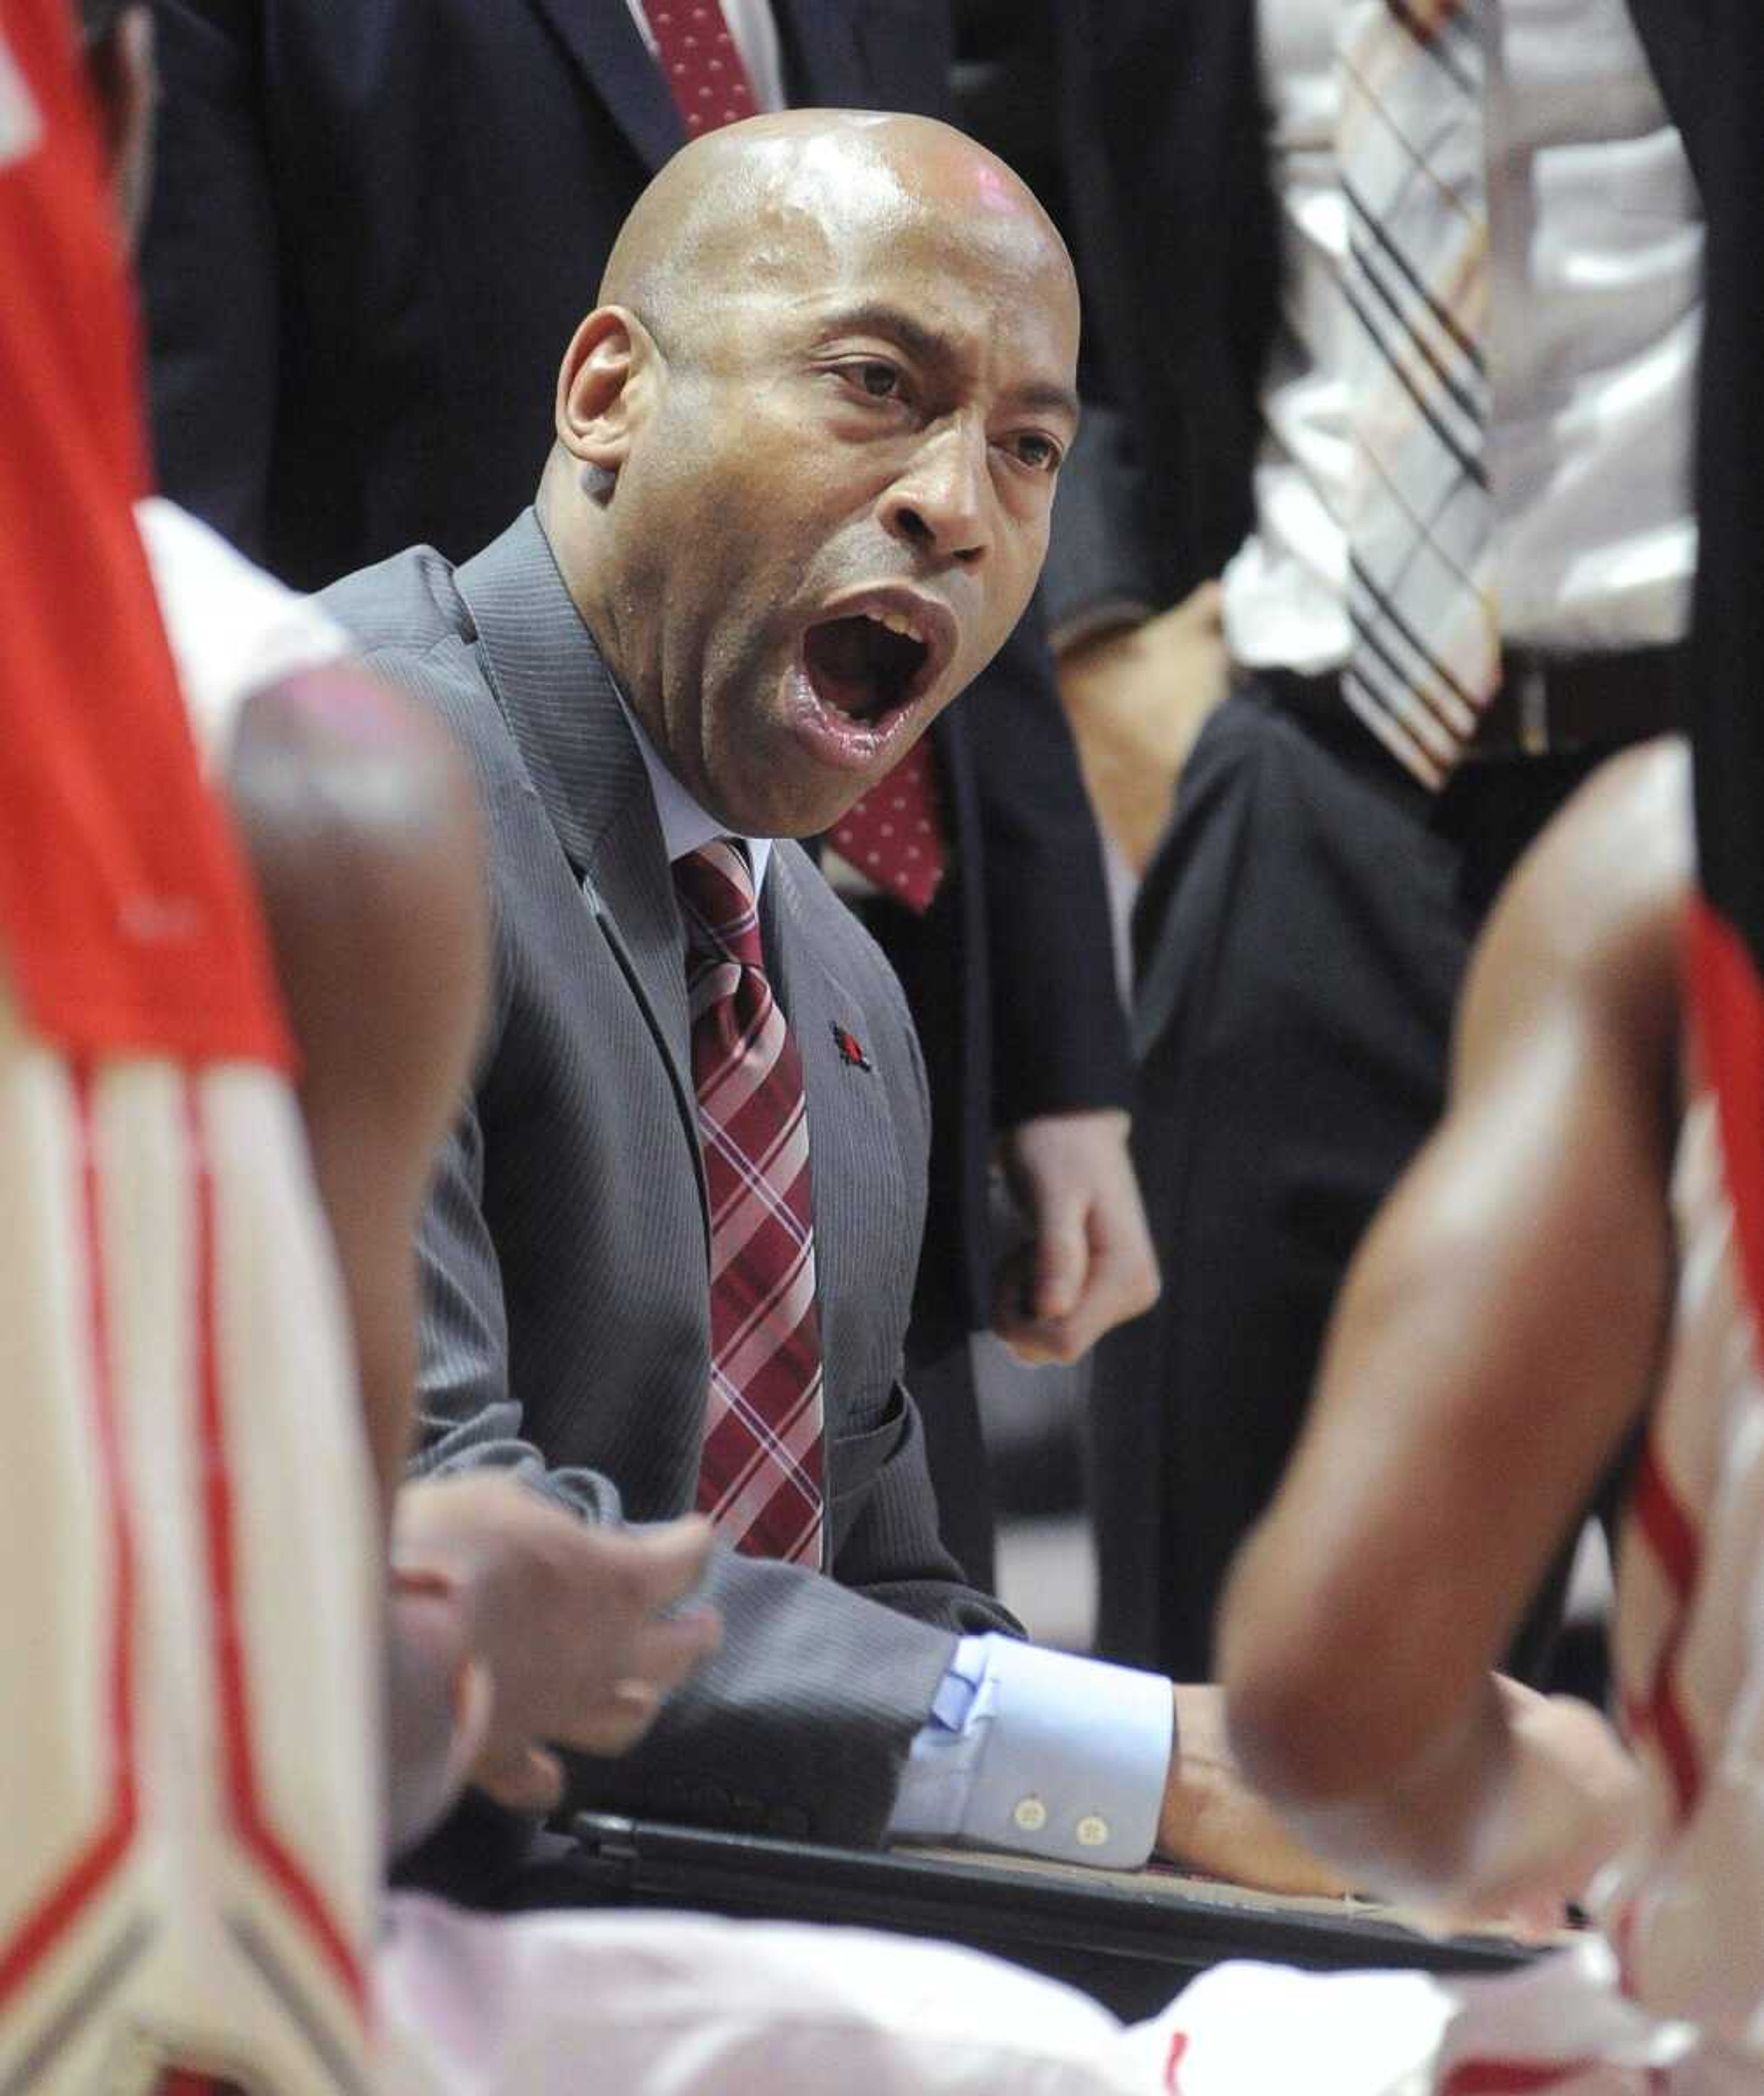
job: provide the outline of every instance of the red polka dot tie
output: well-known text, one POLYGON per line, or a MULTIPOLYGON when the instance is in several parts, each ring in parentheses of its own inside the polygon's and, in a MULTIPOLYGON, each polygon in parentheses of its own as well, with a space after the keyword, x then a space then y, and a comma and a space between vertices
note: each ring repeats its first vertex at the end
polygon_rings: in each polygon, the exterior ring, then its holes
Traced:
POLYGON ((661 68, 690 135, 696 136, 757 113, 758 105, 744 63, 732 39, 720 0, 663 0, 646 10, 661 68))
POLYGON ((935 754, 928 739, 922 739, 889 776, 861 797, 829 833, 830 845, 856 870, 917 914, 923 915, 936 896, 945 871, 946 857, 940 806, 935 754))

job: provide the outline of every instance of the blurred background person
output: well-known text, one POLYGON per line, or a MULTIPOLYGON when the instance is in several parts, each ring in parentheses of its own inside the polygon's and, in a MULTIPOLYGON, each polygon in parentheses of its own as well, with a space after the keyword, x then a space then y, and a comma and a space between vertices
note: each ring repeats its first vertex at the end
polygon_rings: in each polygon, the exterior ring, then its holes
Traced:
MULTIPOLYGON (((1692 164, 1707 147, 1709 88, 1685 12, 1647 0, 1473 0, 1419 12, 1383 0, 1203 0, 1178 11, 1121 1, 1054 10, 1068 204, 1110 417, 1092 417, 1056 526, 1049 595, 1068 622, 1090 604, 1105 627, 1067 662, 1081 715, 1106 713, 1125 736, 1166 677, 1172 723, 1207 702, 1185 672, 1216 578, 1233 684, 1188 753, 1170 824, 1147 871, 1136 915, 1137 1154, 1167 1285, 1159 1306, 1107 1344, 1097 1362, 1094 1425, 1105 1651, 1204 1672, 1225 1565, 1277 1478, 1304 1414, 1321 1334, 1347 1261, 1377 1203, 1440 1111, 1450 1021, 1471 940, 1514 859, 1574 785, 1610 750, 1681 720, 1695 534, 1690 470, 1704 234, 1692 164), (1122 627, 1123 612, 1186 605, 1166 627, 1122 627)), ((1545 1601, 1513 1655, 1528 1675, 1547 1669, 1557 1609, 1545 1601)))

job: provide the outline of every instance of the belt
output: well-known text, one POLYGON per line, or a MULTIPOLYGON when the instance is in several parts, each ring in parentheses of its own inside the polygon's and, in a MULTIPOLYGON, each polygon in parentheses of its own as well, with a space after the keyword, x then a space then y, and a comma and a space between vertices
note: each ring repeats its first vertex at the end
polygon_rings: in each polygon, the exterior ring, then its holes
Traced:
MULTIPOLYGON (((1503 650, 1501 683, 1487 705, 1464 755, 1465 762, 1489 761, 1627 745, 1685 727, 1688 719, 1688 645, 1674 644, 1600 654, 1548 655, 1522 649, 1503 650)), ((1302 714, 1340 723, 1347 714, 1336 675, 1308 675, 1275 669, 1253 671, 1282 705, 1302 714)))

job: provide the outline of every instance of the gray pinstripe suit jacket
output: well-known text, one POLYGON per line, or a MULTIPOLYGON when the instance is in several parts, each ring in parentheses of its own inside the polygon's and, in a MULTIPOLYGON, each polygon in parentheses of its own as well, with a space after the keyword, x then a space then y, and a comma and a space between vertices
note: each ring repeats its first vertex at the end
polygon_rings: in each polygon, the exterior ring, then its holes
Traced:
MULTIPOLYGON (((493 1007, 472 1097, 446 1150, 420 1241, 425 1286, 418 1469, 505 1465, 586 1513, 657 1520, 692 1504, 708 1372, 707 1223, 690 1067, 683 936, 648 778, 605 670, 531 512, 459 570, 419 548, 338 583, 324 598, 376 668, 434 707, 470 753, 487 817, 496 959, 493 1007)), ((723 1651, 626 1762, 578 1765, 575 1801, 861 1843, 880 1837, 901 1762, 947 1664, 954 1631, 1015 1627, 996 1605, 967 1589, 937 1540, 917 1415, 897 1374, 924 1207, 928 1119, 922 1068, 902 998, 887 964, 796 845, 782 844, 771 857, 761 910, 769 969, 799 1044, 807 1090, 826 1397, 832 1581, 794 1568, 720 1556, 715 1592, 727 1627, 723 1651), (856 1036, 871 1068, 842 1058, 833 1028, 856 1036)))

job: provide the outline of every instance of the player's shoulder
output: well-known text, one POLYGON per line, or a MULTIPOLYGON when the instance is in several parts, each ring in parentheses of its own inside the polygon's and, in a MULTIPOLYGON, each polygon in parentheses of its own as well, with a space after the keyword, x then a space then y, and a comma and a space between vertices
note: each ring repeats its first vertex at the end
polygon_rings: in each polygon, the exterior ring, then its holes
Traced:
POLYGON ((1578 1031, 1590 1024, 1603 1038, 1653 1046, 1676 1033, 1684 924, 1695 870, 1689 752, 1682 738, 1666 738, 1626 752, 1601 764, 1546 828, 1515 871, 1478 949, 1461 1018, 1460 1041, 1474 1060, 1478 1043, 1523 1041, 1566 1016, 1578 1031))
POLYGON ((1691 806, 1692 767, 1689 745, 1683 736, 1669 735, 1623 751, 1600 765, 1565 811, 1560 821, 1560 856, 1576 855, 1584 872, 1609 860, 1624 877, 1648 887, 1688 880, 1692 861, 1691 806))
POLYGON ((473 618, 456 582, 453 565, 434 547, 415 546, 343 579, 322 592, 318 603, 349 633, 364 666, 409 696, 428 714, 440 722, 467 758, 482 796, 491 801, 527 791, 525 768, 489 681, 473 618))
POLYGON ((430 545, 416 545, 344 577, 321 592, 317 602, 349 633, 365 657, 402 653, 421 654, 448 639, 469 635, 470 622, 453 580, 452 563, 430 545))
POLYGON ((136 522, 193 728, 211 768, 223 769, 241 712, 253 693, 287 676, 338 661, 350 651, 349 637, 312 600, 298 594, 256 565, 202 520, 163 497, 154 496, 135 504, 136 522))
POLYGON ((1676 934, 1695 873, 1689 749, 1683 737, 1661 738, 1620 753, 1600 765, 1544 832, 1514 882, 1513 908, 1532 940, 1546 945, 1557 965, 1582 972, 1618 967, 1638 944, 1676 934))

